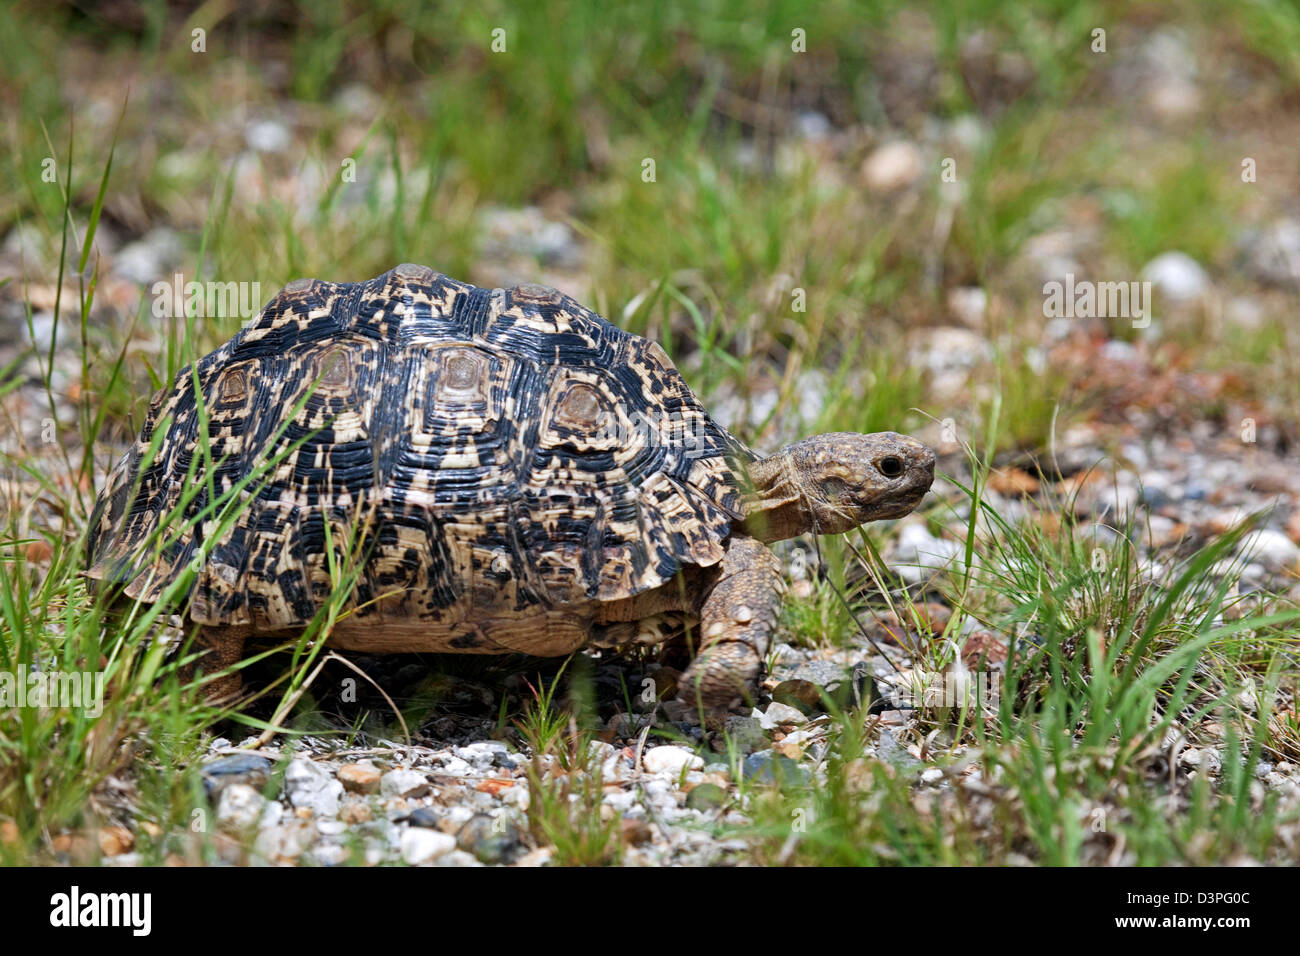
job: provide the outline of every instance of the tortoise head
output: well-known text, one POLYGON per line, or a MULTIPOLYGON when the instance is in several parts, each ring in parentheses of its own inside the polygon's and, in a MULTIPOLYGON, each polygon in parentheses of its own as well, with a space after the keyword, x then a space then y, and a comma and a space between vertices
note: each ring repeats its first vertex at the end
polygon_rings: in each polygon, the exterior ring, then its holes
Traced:
POLYGON ((744 531, 768 543, 808 533, 843 533, 871 520, 902 517, 912 511, 933 484, 935 455, 931 449, 914 439, 888 431, 874 434, 832 433, 818 435, 790 444, 773 456, 751 463, 748 473, 753 490, 745 506, 744 531))

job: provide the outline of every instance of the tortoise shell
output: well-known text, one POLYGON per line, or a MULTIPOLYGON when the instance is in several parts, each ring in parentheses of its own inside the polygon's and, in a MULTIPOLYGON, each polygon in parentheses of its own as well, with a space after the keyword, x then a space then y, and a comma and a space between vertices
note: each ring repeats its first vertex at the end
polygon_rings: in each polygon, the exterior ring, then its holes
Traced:
POLYGON ((139 437, 109 476, 92 515, 88 547, 90 578, 122 584, 128 596, 157 602, 192 565, 189 617, 197 623, 275 631, 308 622, 332 591, 329 553, 340 566, 358 554, 356 584, 347 606, 359 622, 455 622, 490 609, 508 614, 619 600, 659 587, 688 565, 707 567, 719 562, 742 501, 736 466, 754 455, 708 415, 659 345, 624 331, 555 290, 539 286, 486 290, 451 279, 425 267, 404 265, 365 283, 292 282, 235 338, 177 374, 172 387, 155 396, 139 437), (196 521, 213 497, 234 502, 227 512, 196 521))

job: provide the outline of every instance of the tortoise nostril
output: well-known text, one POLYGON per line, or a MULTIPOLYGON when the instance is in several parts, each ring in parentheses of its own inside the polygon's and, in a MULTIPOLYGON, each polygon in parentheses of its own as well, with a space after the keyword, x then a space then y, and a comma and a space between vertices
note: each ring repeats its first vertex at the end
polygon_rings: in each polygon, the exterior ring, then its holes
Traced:
POLYGON ((901 475, 903 471, 903 465, 900 458, 893 456, 889 456, 882 459, 877 466, 881 473, 888 478, 895 478, 901 475))

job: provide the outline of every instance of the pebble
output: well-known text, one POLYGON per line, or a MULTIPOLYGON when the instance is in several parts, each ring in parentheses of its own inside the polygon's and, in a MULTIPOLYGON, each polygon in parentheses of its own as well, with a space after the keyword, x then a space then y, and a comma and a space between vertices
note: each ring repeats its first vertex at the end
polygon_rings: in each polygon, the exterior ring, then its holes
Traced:
POLYGON ((539 207, 529 206, 517 209, 496 207, 485 209, 478 218, 483 238, 483 251, 487 259, 505 259, 512 255, 521 255, 536 259, 541 265, 559 268, 571 268, 582 264, 583 252, 568 224, 549 219, 539 207))
POLYGON ((904 524, 895 543, 894 556, 898 573, 905 579, 915 583, 927 579, 932 571, 951 565, 956 569, 963 551, 962 547, 958 542, 938 538, 931 534, 923 523, 913 522, 904 524))
POLYGON ((442 829, 442 818, 439 813, 430 807, 417 807, 403 818, 412 826, 437 829, 442 829))
POLYGON ((711 783, 701 783, 691 789, 687 794, 685 804, 687 808, 702 811, 720 808, 727 802, 727 791, 719 785, 711 783))
POLYGON ((1250 236, 1246 244, 1247 271, 1261 281, 1282 286, 1300 287, 1300 220, 1285 218, 1273 222, 1264 229, 1250 236))
POLYGON ((760 718, 761 726, 765 729, 771 730, 786 725, 795 725, 803 723, 806 719, 804 714, 795 708, 774 700, 760 718))
POLYGON ((309 860, 316 865, 329 867, 345 865, 352 855, 347 848, 337 843, 325 843, 313 848, 309 855, 309 860))
POLYGON ((915 182, 922 172, 923 161, 920 150, 910 142, 899 140, 887 143, 873 150, 864 162, 862 170, 865 182, 872 191, 885 194, 900 191, 915 182))
POLYGON ((622 835, 625 845, 643 845, 652 841, 654 834, 652 829, 646 820, 642 818, 625 818, 622 822, 622 835))
POLYGON ((1210 280, 1204 269, 1191 257, 1179 251, 1169 251, 1159 255, 1148 263, 1141 272, 1141 278, 1152 283, 1156 292, 1175 304, 1189 303, 1202 298, 1210 289, 1210 280))
POLYGON ((307 808, 319 816, 332 817, 338 813, 340 801, 343 794, 343 786, 325 767, 305 758, 295 758, 290 763, 285 776, 285 788, 290 804, 297 808, 307 808))
POLYGON ((339 819, 345 823, 353 825, 369 822, 373 817, 373 812, 368 804, 360 801, 355 801, 342 804, 339 814, 339 819))
POLYGON ((428 863, 456 849, 456 838, 444 833, 425 828, 408 828, 402 832, 399 842, 399 851, 403 860, 409 865, 418 865, 428 863))
POLYGON ((431 790, 431 785, 428 779, 424 774, 414 770, 406 769, 397 769, 384 774, 381 780, 381 794, 386 797, 401 797, 408 798, 426 796, 431 790))
POLYGON ((1300 546, 1293 542, 1282 532, 1265 528, 1247 534, 1242 540, 1240 548, 1241 554, 1245 555, 1272 571, 1283 571, 1293 568, 1300 560, 1300 546))
POLYGON ((233 833, 249 832, 256 828, 262 820, 268 801, 259 792, 249 785, 241 783, 231 783, 222 790, 216 812, 217 825, 219 829, 233 833))
POLYGON ((471 854, 459 849, 455 849, 438 857, 434 862, 434 866, 445 867, 476 867, 485 865, 471 854))
POLYGON ((742 775, 745 779, 762 784, 806 784, 810 778, 808 772, 792 759, 769 749, 755 753, 746 758, 741 767, 742 775))
POLYGON ((513 767, 514 761, 510 760, 508 746, 500 741, 483 741, 456 748, 454 752, 456 756, 467 763, 476 770, 484 771, 494 766, 513 767))
POLYGON ((256 152, 267 153, 282 153, 289 149, 292 139, 290 131, 285 124, 276 120, 263 119, 250 121, 245 128, 244 134, 247 145, 256 152))
POLYGON ((1220 768, 1220 758, 1217 752, 1209 749, 1189 748, 1181 753, 1178 759, 1181 764, 1187 767, 1196 768, 1210 774, 1216 774, 1220 768))
MULTIPOLYGON (((831 661, 815 659, 799 665, 790 676, 790 680, 810 682, 825 689, 833 694, 838 686, 844 683, 848 676, 842 666, 831 661)), ((815 702, 820 707, 820 696, 815 702)))
POLYGON ((463 824, 456 836, 456 844, 461 850, 472 854, 479 862, 497 864, 508 863, 526 850, 523 831, 514 820, 487 814, 476 814, 463 824))
POLYGON ((110 825, 101 829, 98 834, 98 840, 102 854, 107 857, 115 857, 126 853, 134 847, 134 834, 127 828, 116 825, 110 825))
POLYGON ((372 766, 361 764, 346 764, 339 769, 337 773, 338 778, 348 792, 365 795, 372 794, 379 791, 382 775, 380 771, 372 766))
POLYGON ((149 286, 158 281, 171 279, 170 273, 184 260, 185 250, 180 234, 167 227, 158 227, 151 230, 139 239, 122 246, 113 256, 113 269, 116 275, 128 281, 149 286))
POLYGON ((704 766, 704 760, 687 749, 681 747, 666 745, 652 748, 643 754, 642 763, 645 770, 650 773, 663 773, 680 774, 683 769, 698 770, 704 766))
POLYGON ((751 716, 731 715, 726 718, 724 726, 724 739, 715 743, 715 749, 725 749, 728 741, 740 754, 747 754, 769 746, 769 738, 760 719, 751 716))
POLYGON ((264 757, 251 754, 236 754, 219 758, 203 765, 201 771, 205 788, 210 794, 216 794, 232 783, 243 783, 260 790, 264 788, 268 780, 272 767, 271 761, 264 757))

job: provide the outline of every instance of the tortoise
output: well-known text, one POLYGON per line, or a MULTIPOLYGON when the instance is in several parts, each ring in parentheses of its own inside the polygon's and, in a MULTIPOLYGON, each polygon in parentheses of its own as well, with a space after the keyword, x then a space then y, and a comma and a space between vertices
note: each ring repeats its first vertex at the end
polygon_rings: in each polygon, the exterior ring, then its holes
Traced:
POLYGON ((837 533, 911 512, 933 483, 934 454, 923 443, 895 433, 816 435, 762 459, 711 418, 659 344, 622 330, 555 289, 537 285, 488 290, 457 281, 422 266, 404 264, 370 281, 344 284, 303 278, 286 285, 244 329, 155 394, 138 438, 108 476, 90 519, 86 572, 97 589, 117 584, 128 597, 153 604, 183 589, 214 699, 237 695, 245 639, 300 634, 335 588, 329 566, 354 568, 354 585, 326 642, 343 650, 562 656, 584 646, 615 648, 666 641, 688 628, 695 656, 679 682, 679 696, 711 719, 752 698, 778 620, 783 590, 782 566, 767 544, 807 533, 837 533), (209 503, 211 494, 237 500, 236 517, 222 525, 209 503), (193 582, 172 587, 191 565, 193 582))

